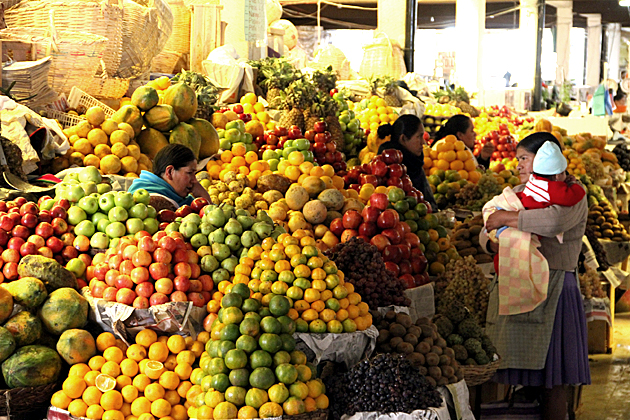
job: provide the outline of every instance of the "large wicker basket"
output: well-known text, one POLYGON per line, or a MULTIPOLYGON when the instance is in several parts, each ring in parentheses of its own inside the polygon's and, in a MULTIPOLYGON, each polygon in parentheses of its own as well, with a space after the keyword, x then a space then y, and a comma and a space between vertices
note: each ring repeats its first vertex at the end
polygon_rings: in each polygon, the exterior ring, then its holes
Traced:
POLYGON ((327 420, 328 416, 328 409, 323 409, 296 415, 283 415, 282 418, 284 420, 327 420))
MULTIPOLYGON (((50 26, 50 13, 53 13, 55 26, 68 31, 89 33, 107 38, 108 42, 103 49, 102 56, 106 74, 111 76, 117 71, 121 61, 123 37, 122 33, 123 11, 122 7, 111 4, 107 1, 96 2, 88 1, 58 1, 43 0, 45 1, 24 1, 4 14, 8 28, 19 27, 29 27, 47 30, 50 26)), ((98 74, 103 70, 99 68, 98 74)))
POLYGON ((0 416, 6 416, 10 419, 24 419, 29 418, 29 414, 46 409, 50 404, 51 397, 58 387, 57 383, 53 383, 45 386, 19 388, 4 390, 0 390, 0 416))
POLYGON ((500 356, 498 359, 488 364, 484 365, 459 365, 464 374, 464 378, 468 386, 475 386, 480 385, 490 380, 499 367, 501 362, 500 356))
POLYGON ((0 31, 0 39, 15 40, 37 43, 37 60, 51 55, 52 62, 49 72, 48 79, 49 85, 55 92, 69 94, 73 86, 83 89, 91 82, 93 76, 101 64, 102 54, 107 42, 107 38, 89 33, 66 31, 51 31, 39 28, 25 27, 14 27, 0 31))

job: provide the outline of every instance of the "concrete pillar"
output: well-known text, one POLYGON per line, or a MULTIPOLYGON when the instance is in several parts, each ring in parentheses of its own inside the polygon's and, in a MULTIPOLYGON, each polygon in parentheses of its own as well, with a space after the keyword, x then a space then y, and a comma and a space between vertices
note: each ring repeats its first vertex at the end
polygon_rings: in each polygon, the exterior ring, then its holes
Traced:
POLYGON ((267 26, 265 0, 220 0, 220 3, 223 7, 221 14, 221 20, 227 23, 225 38, 229 44, 232 44, 241 58, 250 59, 258 59, 266 56, 266 38, 267 26))
POLYGON ((600 67, 601 63, 602 33, 601 14, 586 14, 584 15, 587 19, 587 36, 586 71, 585 84, 588 86, 598 86, 601 81, 600 67))
POLYGON ((621 37, 621 23, 612 23, 606 25, 607 37, 607 48, 608 74, 603 76, 618 81, 620 77, 620 59, 621 37))
POLYGON ((557 20, 556 24, 557 28, 556 45, 557 60, 556 79, 556 84, 560 85, 569 79, 570 47, 570 35, 573 24, 573 10, 572 12, 573 1, 566 1, 550 1, 547 3, 556 8, 556 12, 557 20))
POLYGON ((486 7, 485 0, 456 0, 456 30, 459 41, 455 56, 455 67, 457 83, 465 88, 468 92, 476 92, 483 89, 482 54, 482 42, 485 29, 485 19, 486 7))
POLYGON ((536 54, 538 15, 537 0, 521 0, 520 18, 519 22, 520 42, 519 48, 520 52, 522 65, 515 69, 510 71, 515 75, 514 80, 520 88, 531 89, 533 90, 535 81, 536 61, 536 54))
POLYGON ((391 40, 397 42, 401 48, 405 48, 406 26, 406 10, 407 0, 378 0, 377 5, 377 30, 386 33, 391 40))

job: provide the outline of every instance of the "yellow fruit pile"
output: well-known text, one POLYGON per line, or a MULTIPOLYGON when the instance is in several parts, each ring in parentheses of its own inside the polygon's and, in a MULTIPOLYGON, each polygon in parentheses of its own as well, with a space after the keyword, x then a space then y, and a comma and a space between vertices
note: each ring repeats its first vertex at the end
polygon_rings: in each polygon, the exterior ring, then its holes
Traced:
POLYGON ((477 118, 473 118, 474 128, 478 139, 482 138, 489 134, 492 131, 500 131, 500 124, 507 124, 510 133, 516 133, 517 129, 506 117, 492 116, 482 110, 477 118))
POLYGON ((168 419, 177 420, 185 420, 189 417, 188 410, 191 405, 189 394, 194 393, 194 386, 190 380, 193 370, 192 366, 204 351, 205 343, 210 339, 207 332, 200 333, 197 341, 177 335, 158 337, 154 330, 144 329, 136 337, 136 343, 128 347, 110 333, 101 333, 95 341, 100 354, 92 357, 87 364, 76 364, 71 367, 68 378, 64 380, 61 390, 52 395, 51 404, 59 409, 68 410, 72 416, 100 420, 122 420, 133 418, 140 420, 168 419))
POLYGON ((445 137, 443 142, 439 142, 434 148, 424 147, 424 169, 427 175, 432 175, 438 171, 454 170, 458 172, 461 178, 476 183, 482 175, 476 169, 476 165, 472 153, 468 150, 463 142, 458 140, 455 136, 451 135, 445 137))
POLYGON ((273 130, 275 127, 275 121, 272 120, 265 107, 263 104, 257 101, 257 96, 253 93, 250 92, 241 97, 240 102, 243 108, 243 113, 247 114, 251 114, 252 120, 259 121, 264 124, 266 130, 273 130))
POLYGON ((63 157, 56 158, 53 164, 53 172, 58 172, 72 165, 83 166, 93 166, 99 169, 105 175, 118 174, 130 177, 137 178, 141 170, 152 170, 152 162, 145 154, 141 153, 140 147, 134 140, 135 133, 133 127, 126 123, 118 123, 110 119, 106 119, 103 111, 100 107, 96 106, 88 109, 86 113, 86 120, 73 127, 63 130, 70 143, 71 147, 63 157))
POLYGON ((321 179, 324 183, 325 189, 334 188, 340 190, 344 190, 344 179, 334 174, 334 169, 331 165, 327 164, 321 166, 316 166, 311 162, 304 160, 304 155, 298 151, 292 151, 289 155, 287 160, 279 161, 277 170, 274 173, 285 176, 290 180, 301 185, 308 176, 315 176, 321 179))
POLYGON ((259 160, 256 152, 252 151, 247 152, 243 145, 238 144, 233 146, 231 151, 225 151, 221 153, 220 160, 210 160, 206 168, 211 178, 217 180, 225 181, 226 174, 233 172, 244 175, 248 178, 250 188, 254 188, 258 180, 261 176, 273 173, 269 168, 268 162, 259 160))
POLYGON ((367 130, 376 131, 380 125, 388 123, 393 123, 398 117, 391 107, 388 106, 384 99, 383 99, 375 95, 370 98, 366 109, 359 113, 357 117, 360 123, 362 129, 367 130))
POLYGON ((458 114, 462 114, 461 109, 452 105, 448 104, 434 104, 428 103, 425 109, 425 115, 446 117, 450 117, 458 114))

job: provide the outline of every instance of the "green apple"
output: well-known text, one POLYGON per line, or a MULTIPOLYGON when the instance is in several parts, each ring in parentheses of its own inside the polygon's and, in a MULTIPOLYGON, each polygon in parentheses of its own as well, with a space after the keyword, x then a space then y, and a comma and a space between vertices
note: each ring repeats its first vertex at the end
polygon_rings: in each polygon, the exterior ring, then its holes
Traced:
POLYGON ((144 219, 148 217, 148 210, 147 205, 141 202, 137 203, 139 204, 136 204, 129 209, 129 216, 133 218, 137 218, 144 219))
POLYGON ((113 238, 119 238, 125 235, 126 233, 126 228, 124 224, 120 222, 111 222, 106 228, 106 233, 108 237, 113 238))
POLYGON ((67 264, 65 268, 73 273, 76 277, 80 277, 85 273, 86 267, 85 263, 80 259, 78 258, 72 258, 67 264))
POLYGON ((122 222, 126 221, 128 217, 128 213, 126 209, 122 207, 118 206, 113 207, 108 213, 108 219, 112 222, 122 222))
POLYGON ((262 158, 267 161, 273 159, 278 159, 278 153, 274 150, 268 149, 263 152, 262 158))
POLYGON ((150 195, 148 191, 144 189, 139 189, 133 193, 133 201, 136 203, 140 203, 145 205, 149 205, 150 199, 150 195))
POLYGON ((112 189, 111 185, 106 183, 100 183, 98 184, 97 185, 97 191, 99 194, 103 194, 111 191, 112 189))
POLYGON ((230 129, 226 129, 225 138, 225 140, 231 142, 229 143, 233 143, 240 142, 242 138, 242 133, 238 129, 234 128, 230 129))
POLYGON ((92 223, 96 226, 100 220, 107 219, 107 215, 101 212, 97 212, 93 214, 91 218, 92 223))
POLYGON ((71 206, 67 213, 67 220, 70 225, 74 225, 75 226, 87 219, 87 215, 85 211, 79 207, 77 206, 71 206))
POLYGON ((116 206, 115 202, 114 195, 113 193, 107 193, 103 195, 102 195, 100 199, 99 200, 99 206, 101 210, 102 211, 106 213, 116 206))
POLYGON ((126 210, 130 209, 134 204, 134 199, 132 194, 128 192, 120 191, 115 194, 114 200, 115 199, 116 206, 122 207, 126 210))
POLYGON ((87 166, 82 169, 78 174, 78 179, 81 183, 91 181, 98 185, 102 181, 102 177, 99 171, 96 167, 92 166, 87 166))
POLYGON ((75 226, 74 231, 75 235, 83 235, 89 237, 93 236, 96 230, 94 224, 89 220, 84 220, 75 226))
POLYGON ((144 224, 142 220, 142 219, 134 217, 127 219, 126 224, 126 229, 129 234, 134 234, 143 230, 144 230, 144 224))
POLYGON ((243 137, 243 143, 248 144, 252 144, 253 142, 253 136, 249 133, 245 133, 243 137))
POLYGON ((225 129, 217 129, 217 132, 219 139, 224 139, 225 137, 225 129))
POLYGON ((157 213, 156 209, 152 206, 148 205, 150 206, 147 206, 147 217, 150 218, 157 218, 157 213))
POLYGON ((79 181, 79 173, 77 172, 71 172, 64 177, 64 182, 66 182, 75 181, 77 184, 79 181))
POLYGON ((82 209, 89 215, 95 214, 99 209, 99 206, 98 201, 95 197, 91 196, 85 196, 80 199, 77 205, 82 209))
POLYGON ((299 139, 295 140, 294 144, 297 148, 298 150, 303 151, 308 150, 310 146, 310 142, 306 139, 304 138, 299 139))
POLYGON ((84 189, 85 193, 85 195, 90 195, 98 192, 97 185, 96 183, 89 181, 88 182, 84 182, 80 184, 83 189, 84 189))
POLYGON ((110 238, 109 244, 109 248, 116 248, 118 247, 120 242, 120 238, 110 238))
POLYGON ((46 210, 50 211, 55 204, 55 200, 53 199, 49 199, 44 201, 43 201, 40 207, 40 210, 46 210))
POLYGON ((90 243, 91 247, 95 249, 103 249, 108 248, 109 244, 109 239, 107 235, 105 233, 101 232, 96 232, 91 238, 90 243))
MULTIPOLYGON (((106 232, 107 226, 112 223, 110 221, 105 215, 105 218, 98 221, 96 225, 99 232, 106 232)), ((99 214, 101 213, 96 213, 99 214)))
POLYGON ((219 145, 220 145, 220 149, 225 150, 231 150, 231 143, 229 140, 225 139, 221 139, 219 145))
POLYGON ((159 224, 156 218, 152 218, 150 217, 143 220, 144 228, 145 231, 152 235, 156 233, 159 229, 159 224))
POLYGON ((71 185, 66 188, 65 197, 66 198, 71 202, 77 203, 75 202, 77 202, 86 195, 84 189, 78 184, 74 184, 76 185, 71 185))

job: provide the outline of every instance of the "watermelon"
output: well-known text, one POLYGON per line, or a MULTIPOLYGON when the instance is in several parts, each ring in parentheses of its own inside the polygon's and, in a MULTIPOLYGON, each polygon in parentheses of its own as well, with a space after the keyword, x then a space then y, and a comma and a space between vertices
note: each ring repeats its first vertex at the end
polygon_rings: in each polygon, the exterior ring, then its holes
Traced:
POLYGON ((56 381, 61 370, 61 359, 57 352, 47 347, 36 345, 30 345, 18 349, 14 354, 2 363, 2 373, 6 383, 11 388, 26 387, 47 385, 56 381))

